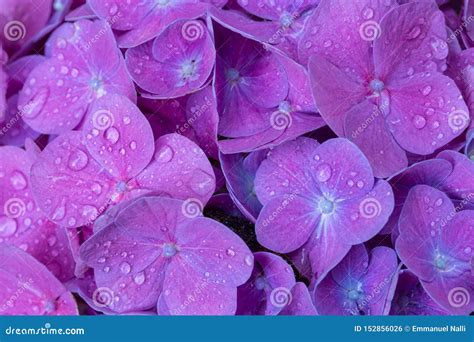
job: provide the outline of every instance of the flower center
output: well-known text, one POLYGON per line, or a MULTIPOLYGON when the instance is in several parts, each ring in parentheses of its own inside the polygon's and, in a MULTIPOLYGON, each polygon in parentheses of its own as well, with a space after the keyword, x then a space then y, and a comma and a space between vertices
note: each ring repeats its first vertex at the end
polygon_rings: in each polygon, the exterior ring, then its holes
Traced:
POLYGON ((287 28, 291 26, 294 20, 294 18, 290 13, 286 12, 280 17, 280 23, 282 27, 287 28))
POLYGON ((163 248, 163 255, 168 258, 171 257, 172 257, 177 253, 177 249, 176 245, 175 245, 171 243, 166 243, 168 244, 164 244, 162 248, 163 248))
POLYGON ((323 196, 319 202, 319 210, 324 214, 329 214, 333 212, 334 210, 334 202, 333 202, 328 199, 324 197, 323 196))
POLYGON ((119 181, 116 185, 116 190, 118 193, 122 193, 127 191, 127 184, 123 181, 119 181))
POLYGON ((266 284, 267 283, 265 278, 262 276, 258 276, 255 280, 254 285, 255 283, 255 287, 259 290, 263 290, 265 288, 266 284))
POLYGON ((240 78, 240 74, 239 71, 233 68, 231 68, 226 71, 226 77, 228 81, 232 84, 234 84, 238 82, 240 78))
POLYGON ((92 90, 97 94, 97 98, 99 98, 106 94, 106 92, 103 86, 102 78, 95 76, 89 81, 89 85, 92 90))
POLYGON ((375 93, 379 93, 384 90, 384 86, 385 88, 384 82, 378 79, 372 79, 369 84, 369 88, 375 93))
POLYGON ((435 263, 434 261, 436 268, 437 268, 442 271, 446 270, 447 265, 446 262, 446 258, 443 256, 439 254, 437 254, 435 258, 435 263))
POLYGON ((290 103, 287 101, 282 101, 279 106, 279 111, 283 113, 290 114, 292 110, 290 103))
POLYGON ((156 2, 158 6, 163 7, 167 6, 170 2, 170 0, 157 0, 156 2))
POLYGON ((355 300, 359 299, 361 293, 360 292, 360 291, 354 289, 349 291, 348 292, 348 296, 351 300, 355 300))
POLYGON ((197 67, 196 61, 194 59, 190 61, 184 63, 181 68, 181 72, 182 78, 186 80, 191 78, 195 75, 197 67))

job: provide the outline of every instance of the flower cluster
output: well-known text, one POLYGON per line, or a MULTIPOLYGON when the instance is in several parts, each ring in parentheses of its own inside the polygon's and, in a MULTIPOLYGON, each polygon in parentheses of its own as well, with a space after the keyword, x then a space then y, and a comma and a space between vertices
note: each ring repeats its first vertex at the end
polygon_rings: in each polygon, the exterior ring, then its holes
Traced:
POLYGON ((351 1, 335 0, 77 0, 16 0, 0 8, 0 304, 0 314, 13 315, 401 315, 468 315, 474 311, 474 75, 474 1, 426 0, 351 1))

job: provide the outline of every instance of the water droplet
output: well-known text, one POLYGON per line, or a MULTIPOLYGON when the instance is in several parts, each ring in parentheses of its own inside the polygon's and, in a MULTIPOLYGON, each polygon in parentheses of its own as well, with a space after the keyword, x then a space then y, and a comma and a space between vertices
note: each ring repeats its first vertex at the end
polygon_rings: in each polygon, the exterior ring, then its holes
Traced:
POLYGON ((105 135, 106 139, 113 144, 116 144, 118 141, 120 137, 120 134, 118 130, 114 127, 111 127, 106 130, 105 135))
POLYGON ((4 216, 0 217, 0 237, 8 237, 16 233, 17 227, 17 223, 15 219, 4 216))
POLYGON ((251 255, 246 255, 248 256, 245 256, 244 260, 246 265, 251 266, 253 265, 253 259, 251 255))
POLYGON ((429 95, 431 93, 432 89, 432 87, 428 85, 426 86, 422 89, 422 94, 425 96, 429 95))
POLYGON ((50 236, 47 240, 49 246, 51 247, 55 245, 57 241, 57 240, 56 236, 52 235, 53 236, 50 236))
POLYGON ((120 269, 122 273, 127 274, 131 271, 131 267, 129 263, 125 262, 124 262, 120 265, 120 269))
POLYGON ((415 115, 413 119, 413 123, 416 128, 419 129, 420 129, 424 128, 426 124, 426 120, 423 116, 419 115, 415 115))
POLYGON ((142 285, 145 281, 145 276, 144 272, 140 272, 133 276, 133 278, 134 282, 138 285, 142 285))
POLYGON ((106 259, 105 257, 101 257, 96 261, 99 263, 105 263, 106 259))
POLYGON ((46 88, 40 88, 33 98, 24 106, 23 110, 24 116, 31 119, 36 117, 41 112, 43 107, 46 102, 49 95, 49 90, 46 88))
POLYGON ((367 7, 363 10, 362 15, 363 17, 368 20, 369 19, 373 18, 374 14, 374 10, 372 8, 368 7, 367 7))
POLYGON ((421 33, 421 28, 419 26, 415 26, 408 32, 407 37, 407 39, 414 39, 418 37, 421 33))
POLYGON ((155 157, 156 160, 162 163, 166 163, 172 160, 174 153, 171 147, 167 145, 164 145, 160 150, 156 152, 155 157))
POLYGON ((74 171, 78 171, 82 170, 87 166, 88 162, 88 157, 86 153, 79 149, 74 149, 76 150, 72 151, 69 157, 68 163, 68 167, 72 170, 74 171))
POLYGON ((118 12, 118 6, 115 4, 114 4, 110 7, 109 12, 109 13, 112 17, 113 16, 118 12))
POLYGON ((316 174, 317 179, 321 182, 325 182, 330 179, 332 172, 331 168, 328 164, 324 163, 322 164, 321 164, 317 167, 316 174))
POLYGON ((58 221, 63 219, 65 217, 66 209, 64 206, 58 206, 55 210, 53 214, 52 218, 54 221, 58 221))
POLYGON ((231 248, 230 248, 226 250, 226 253, 227 255, 232 257, 235 256, 235 251, 231 248))
POLYGON ((10 176, 10 181, 13 187, 17 190, 21 190, 25 189, 27 185, 27 181, 25 175, 20 171, 13 171, 11 177, 10 176))

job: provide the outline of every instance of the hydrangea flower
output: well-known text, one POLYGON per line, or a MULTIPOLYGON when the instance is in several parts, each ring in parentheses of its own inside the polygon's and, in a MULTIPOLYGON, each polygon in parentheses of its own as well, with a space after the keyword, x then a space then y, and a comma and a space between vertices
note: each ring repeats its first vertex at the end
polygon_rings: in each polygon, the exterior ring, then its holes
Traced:
POLYGON ((445 192, 456 205, 461 205, 461 210, 470 207, 474 207, 474 164, 467 158, 458 152, 446 150, 440 153, 436 158, 413 164, 412 166, 390 179, 390 183, 394 189, 395 201, 395 208, 383 232, 388 234, 392 233, 395 239, 398 235, 398 221, 403 206, 410 191, 414 186, 422 184, 430 186, 445 192))
POLYGON ((299 52, 303 62, 308 61, 314 96, 321 114, 331 128, 340 136, 347 137, 356 143, 367 156, 374 168, 375 176, 388 177, 408 166, 406 152, 421 155, 429 155, 461 134, 469 122, 469 112, 462 96, 455 83, 440 72, 446 69, 446 58, 448 51, 446 40, 446 31, 443 14, 434 2, 412 2, 398 6, 393 2, 375 3, 364 1, 347 3, 336 0, 322 0, 305 27, 305 34, 300 41, 299 52), (340 40, 341 35, 349 39, 340 40))
POLYGON ((262 206, 256 195, 254 183, 256 172, 261 162, 266 158, 267 150, 259 150, 246 155, 240 154, 221 154, 220 157, 221 168, 226 179, 227 189, 235 204, 246 217, 253 222, 256 222, 257 218, 262 206))
POLYGON ((166 29, 174 22, 180 19, 193 19, 203 16, 211 3, 222 7, 226 1, 222 0, 179 0, 181 1, 170 0, 150 1, 152 0, 140 1, 136 0, 132 1, 118 0, 105 1, 95 0, 89 0, 88 3, 96 14, 101 18, 105 19, 110 22, 113 29, 125 31, 119 38, 119 46, 125 48, 130 48, 135 47, 154 38, 166 29))
POLYGON ((238 4, 249 14, 256 17, 259 21, 254 20, 244 13, 237 10, 222 10, 218 8, 211 8, 210 12, 213 18, 222 25, 243 35, 255 40, 260 41, 269 46, 274 46, 278 49, 284 52, 293 59, 297 60, 297 47, 298 39, 304 27, 305 20, 320 0, 300 0, 294 1, 290 0, 266 1, 259 3, 251 1, 242 0, 238 0, 238 4))
POLYGON ((136 200, 122 210, 111 224, 103 228, 81 246, 80 256, 90 267, 94 268, 95 280, 99 288, 107 288, 114 294, 108 306, 112 311, 121 312, 150 309, 157 306, 158 314, 171 315, 210 314, 233 314, 236 309, 237 286, 243 284, 250 276, 253 265, 253 256, 243 241, 229 229, 216 221, 193 214, 186 202, 169 198, 153 197, 144 197, 136 200))
POLYGON ((316 113, 316 109, 309 85, 309 79, 306 71, 295 62, 283 56, 267 51, 260 44, 236 34, 230 34, 233 39, 226 39, 218 49, 216 77, 216 88, 220 118, 219 127, 219 134, 232 139, 219 141, 220 148, 223 153, 249 152, 253 150, 275 146, 303 134, 324 126, 324 123, 316 113))
POLYGON ((170 98, 182 96, 202 88, 210 76, 214 66, 215 54, 215 48, 210 34, 204 23, 200 20, 179 20, 169 26, 154 40, 126 51, 126 64, 133 79, 144 92, 150 93, 149 97, 160 98, 170 98))
POLYGON ((0 285, 1 283, 0 299, 1 303, 0 310, 1 315, 78 315, 77 305, 72 295, 41 263, 20 249, 9 245, 0 244, 0 285))
POLYGON ((150 192, 154 192, 185 200, 191 199, 202 207, 212 195, 215 185, 215 177, 210 164, 201 149, 188 139, 177 134, 164 135, 153 143, 153 135, 149 124, 137 107, 126 98, 118 95, 110 95, 102 98, 92 104, 81 131, 68 132, 57 137, 46 147, 32 167, 31 178, 33 192, 42 210, 52 221, 67 227, 77 227, 91 223, 104 212, 109 205, 150 192))
POLYGON ((242 315, 275 315, 281 312, 283 308, 290 304, 292 297, 291 290, 296 283, 294 274, 290 265, 281 257, 271 253, 265 252, 258 252, 254 254, 255 263, 253 271, 249 280, 238 288, 238 299, 237 314, 242 315))
POLYGON ((19 106, 29 109, 23 115, 24 121, 36 131, 47 134, 59 134, 76 128, 82 120, 92 101, 108 94, 123 94, 135 102, 136 94, 129 76, 126 70, 123 58, 120 51, 116 46, 115 40, 109 26, 105 22, 97 21, 81 20, 76 22, 63 24, 49 37, 47 49, 48 60, 36 67, 29 75, 24 87, 20 93, 19 106))
POLYGON ((155 137, 170 133, 177 133, 185 136, 198 144, 207 155, 217 160, 218 158, 217 134, 219 117, 217 109, 216 97, 212 86, 206 86, 206 87, 189 95, 173 99, 164 100, 141 98, 139 104, 149 120, 155 137))
POLYGON ((255 188, 257 196, 263 206, 256 223, 256 232, 258 240, 263 246, 280 253, 288 253, 304 247, 309 255, 313 274, 319 280, 342 259, 352 246, 367 241, 382 229, 393 209, 393 193, 388 183, 382 180, 375 182, 372 169, 367 159, 357 147, 346 139, 331 139, 320 145, 314 140, 307 138, 299 138, 276 148, 269 153, 258 169, 255 180, 255 188))
MULTIPOLYGON (((57 226, 48 220, 33 198, 31 184, 29 177, 31 167, 35 156, 18 147, 8 146, 2 146, 0 152, 0 245, 14 245, 30 254, 47 267, 58 278, 64 282, 73 278, 75 263, 69 248, 68 232, 63 228, 57 226)), ((71 243, 78 243, 73 235, 71 243)))
POLYGON ((323 280, 314 291, 316 310, 322 315, 388 315, 390 308, 390 304, 393 297, 394 286, 397 282, 398 274, 398 264, 395 250, 385 247, 376 247, 368 254, 364 245, 357 245, 352 247, 346 256, 323 280))
POLYGON ((396 289, 390 312, 391 315, 447 315, 448 313, 437 304, 426 292, 423 288, 418 279, 411 271, 405 269, 400 272, 396 289))
POLYGON ((472 270, 472 263, 474 240, 474 210, 466 210, 457 212, 455 207, 446 194, 434 188, 424 185, 416 185, 410 192, 402 210, 399 225, 400 235, 396 242, 396 249, 401 260, 419 279, 426 292, 444 309, 452 314, 468 314, 474 310, 474 303, 471 299, 474 289, 474 276, 472 270))

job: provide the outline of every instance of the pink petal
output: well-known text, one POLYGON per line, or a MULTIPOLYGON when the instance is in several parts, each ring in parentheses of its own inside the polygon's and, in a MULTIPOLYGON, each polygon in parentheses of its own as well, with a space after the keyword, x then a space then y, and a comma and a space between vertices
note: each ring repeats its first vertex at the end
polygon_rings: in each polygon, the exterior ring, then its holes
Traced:
POLYGON ((453 81, 445 76, 437 73, 428 73, 424 74, 417 74, 408 79, 397 81, 389 85, 390 97, 390 113, 387 118, 387 124, 397 142, 406 150, 413 153, 424 155, 432 153, 449 142, 462 133, 469 123, 469 112, 460 92, 453 81))
POLYGON ((367 100, 354 106, 346 113, 344 126, 345 134, 362 150, 369 160, 374 170, 374 176, 385 178, 391 176, 400 171, 408 165, 407 157, 405 152, 398 144, 393 137, 386 124, 383 109, 367 100))
POLYGON ((44 266, 22 250, 15 247, 4 245, 0 245, 0 258, 2 261, 0 264, 0 281, 3 289, 0 294, 2 304, 1 311, 3 315, 78 315, 77 305, 71 293, 67 291, 64 287, 44 266), (22 296, 16 295, 21 290, 22 296), (21 274, 17 272, 21 269, 21 274), (12 301, 12 297, 17 299, 12 301))
POLYGON ((169 134, 161 137, 155 142, 155 155, 151 162, 136 178, 137 188, 149 192, 154 192, 166 194, 174 198, 186 200, 197 200, 201 209, 209 199, 215 190, 215 176, 211 165, 202 150, 194 143, 188 139, 178 134, 169 134))
POLYGON ((153 140, 153 133, 149 124, 145 117, 135 105, 126 97, 116 94, 112 94, 100 98, 92 103, 82 126, 82 130, 88 133, 86 142, 87 150, 95 160, 105 167, 111 175, 118 179, 125 181, 135 176, 149 164, 154 153, 153 140))
POLYGON ((415 73, 426 71, 442 70, 442 66, 446 64, 446 59, 448 52, 448 48, 446 44, 446 30, 444 16, 434 2, 428 1, 424 2, 411 2, 395 8, 386 15, 380 23, 379 29, 381 33, 379 38, 374 43, 374 58, 376 73, 382 79, 387 78, 387 82, 402 78, 407 78, 415 73))
POLYGON ((69 132, 56 138, 45 148, 31 168, 31 176, 32 190, 36 200, 41 209, 49 219, 63 226, 78 227, 92 222, 104 211, 110 200, 115 182, 102 165, 95 160, 88 151, 86 146, 87 140, 82 132, 69 132))

